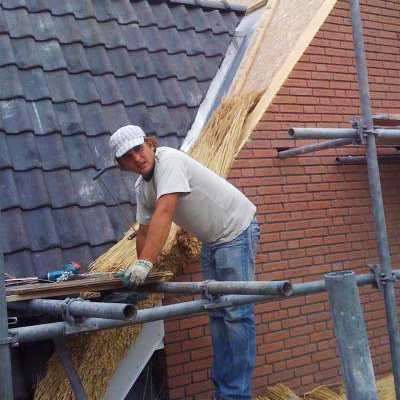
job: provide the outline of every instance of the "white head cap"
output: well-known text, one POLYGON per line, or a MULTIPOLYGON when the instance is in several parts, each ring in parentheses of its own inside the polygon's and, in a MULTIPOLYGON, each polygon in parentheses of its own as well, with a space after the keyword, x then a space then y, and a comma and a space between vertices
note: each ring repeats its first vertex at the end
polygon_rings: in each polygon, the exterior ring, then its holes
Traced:
POLYGON ((131 149, 135 147, 144 143, 145 134, 142 129, 138 126, 131 125, 127 125, 120 128, 110 136, 110 145, 112 149, 115 158, 119 158, 131 149))

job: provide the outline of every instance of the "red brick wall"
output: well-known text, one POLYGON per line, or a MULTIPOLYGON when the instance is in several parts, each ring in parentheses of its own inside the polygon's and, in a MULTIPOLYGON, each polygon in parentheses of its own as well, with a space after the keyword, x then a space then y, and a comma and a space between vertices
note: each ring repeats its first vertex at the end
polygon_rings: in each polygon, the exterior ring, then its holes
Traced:
MULTIPOLYGON (((323 279, 323 274, 333 270, 353 270, 357 273, 367 273, 366 264, 377 263, 376 243, 370 204, 366 165, 339 165, 334 158, 339 155, 364 155, 363 147, 349 147, 324 151, 282 160, 277 158, 277 149, 313 143, 317 141, 294 141, 288 138, 287 129, 294 126, 325 127, 349 127, 351 118, 359 115, 359 105, 348 2, 340 0, 283 86, 234 164, 229 179, 257 204, 262 233, 257 263, 258 280, 290 279, 294 283, 323 279)), ((340 363, 337 357, 328 304, 325 293, 256 305, 258 354, 254 382, 254 391, 259 394, 266 386, 280 382, 301 393, 321 384, 340 382, 340 363)), ((400 113, 400 4, 396 1, 364 0, 362 6, 373 113, 400 113)), ((168 382, 171 399, 211 399, 212 388, 209 376, 211 361, 211 350, 207 317, 203 315, 173 320, 166 322, 165 350, 168 382)), ((379 292, 364 286, 360 291, 375 371, 379 376, 390 371, 390 358, 383 304, 379 292)), ((400 205, 399 164, 386 164, 381 166, 381 175, 393 267, 399 269, 400 251, 400 205)), ((192 265, 180 279, 201 281, 198 265, 192 265)), ((394 153, 394 149, 380 149, 378 153, 394 153)))

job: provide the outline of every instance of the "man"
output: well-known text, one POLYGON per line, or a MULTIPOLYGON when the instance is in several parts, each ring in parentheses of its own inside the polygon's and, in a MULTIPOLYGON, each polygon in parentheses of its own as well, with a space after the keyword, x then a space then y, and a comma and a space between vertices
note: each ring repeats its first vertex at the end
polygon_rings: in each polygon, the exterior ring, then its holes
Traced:
MULTIPOLYGON (((221 281, 238 281, 253 280, 256 248, 259 238, 259 228, 254 217, 256 208, 238 189, 210 170, 181 151, 166 147, 158 148, 155 139, 147 137, 139 126, 128 125, 117 130, 109 139, 116 161, 121 169, 131 171, 140 175, 135 184, 137 203, 137 219, 139 226, 136 244, 138 260, 125 271, 123 279, 130 282, 131 286, 136 287, 144 282, 168 237, 172 221, 195 236, 202 242, 201 259, 203 278, 221 281)), ((215 387, 216 399, 239 400, 251 399, 251 377, 255 362, 256 349, 255 340, 255 324, 252 304, 218 310, 210 312, 210 327, 213 345, 214 357, 211 376, 215 387)))

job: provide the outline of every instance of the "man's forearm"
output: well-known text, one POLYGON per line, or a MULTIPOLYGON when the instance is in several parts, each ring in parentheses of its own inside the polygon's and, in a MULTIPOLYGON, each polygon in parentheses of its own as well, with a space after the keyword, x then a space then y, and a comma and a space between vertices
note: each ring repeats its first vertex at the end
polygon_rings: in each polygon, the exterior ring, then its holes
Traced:
POLYGON ((171 216, 167 213, 160 211, 156 210, 151 220, 145 239, 138 237, 137 249, 138 253, 138 258, 147 260, 153 263, 155 262, 165 243, 168 237, 172 221, 171 220, 171 216))

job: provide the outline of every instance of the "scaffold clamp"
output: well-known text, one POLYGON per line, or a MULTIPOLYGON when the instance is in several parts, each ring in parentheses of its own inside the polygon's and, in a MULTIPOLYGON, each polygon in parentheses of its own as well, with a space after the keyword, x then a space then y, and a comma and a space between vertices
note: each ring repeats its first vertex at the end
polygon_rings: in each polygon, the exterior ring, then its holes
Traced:
POLYGON ((379 289, 382 293, 384 285, 388 282, 392 282, 396 281, 396 277, 393 273, 391 277, 390 277, 384 273, 380 265, 378 264, 374 264, 376 265, 368 265, 368 267, 375 277, 375 279, 372 284, 373 287, 379 289))

